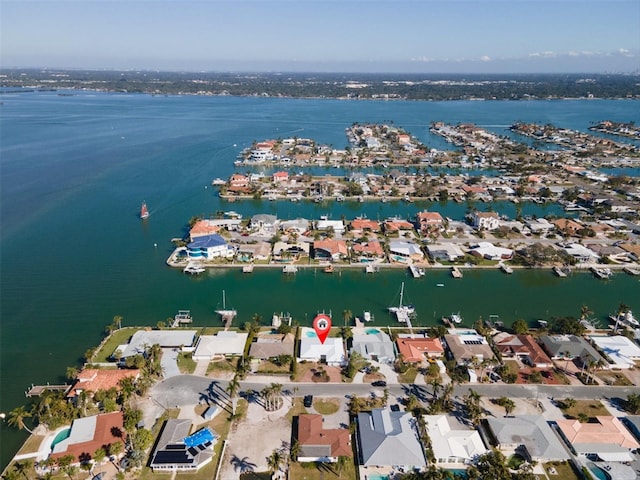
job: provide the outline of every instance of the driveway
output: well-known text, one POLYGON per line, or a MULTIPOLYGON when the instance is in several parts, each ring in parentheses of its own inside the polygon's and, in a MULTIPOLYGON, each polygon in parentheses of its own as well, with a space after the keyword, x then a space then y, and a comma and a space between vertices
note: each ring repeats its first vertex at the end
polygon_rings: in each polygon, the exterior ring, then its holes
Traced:
POLYGON ((176 376, 181 375, 177 363, 178 352, 177 349, 170 349, 166 348, 162 350, 161 364, 163 375, 165 379, 176 376))

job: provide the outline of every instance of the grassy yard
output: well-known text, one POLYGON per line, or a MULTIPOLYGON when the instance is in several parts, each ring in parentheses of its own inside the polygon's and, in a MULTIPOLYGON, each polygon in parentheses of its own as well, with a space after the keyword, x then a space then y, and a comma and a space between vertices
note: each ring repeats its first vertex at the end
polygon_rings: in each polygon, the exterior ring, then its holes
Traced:
POLYGON ((231 358, 233 359, 224 358, 224 359, 213 361, 209 363, 207 370, 207 375, 210 374, 215 375, 223 373, 235 373, 239 358, 231 358))
POLYGON ((36 452, 39 448, 46 436, 38 435, 30 435, 22 446, 16 454, 23 454, 36 452))
POLYGON ((287 362, 282 365, 278 365, 270 360, 263 360, 258 367, 256 373, 261 374, 267 373, 268 374, 275 374, 273 373, 282 374, 289 374, 291 367, 290 362, 287 362))
POLYGON ((336 465, 331 464, 313 463, 306 463, 302 464, 297 462, 291 462, 289 470, 289 478, 297 480, 353 480, 357 478, 356 468, 352 459, 346 464, 342 472, 338 472, 336 465))
POLYGON ((192 374, 195 370, 197 363, 193 361, 191 352, 180 352, 177 358, 177 364, 179 368, 181 373, 186 374, 192 374))
POLYGON ((105 363, 110 361, 109 357, 111 356, 118 346, 128 343, 130 338, 137 331, 141 328, 124 328, 114 332, 108 339, 100 350, 93 357, 92 361, 98 363, 105 363))
POLYGON ((314 409, 319 413, 323 415, 330 415, 335 413, 339 410, 340 406, 340 400, 336 398, 326 398, 324 399, 319 399, 314 401, 313 404, 314 409))
POLYGON ((609 414, 608 410, 597 400, 576 400, 575 406, 567 409, 560 407, 567 418, 574 419, 578 419, 581 413, 585 414, 590 418, 597 416, 608 416, 609 414))
POLYGON ((619 372, 608 371, 608 372, 601 371, 596 373, 596 377, 598 377, 603 383, 607 385, 618 386, 629 386, 633 385, 631 381, 623 373, 619 372))
POLYGON ((546 472, 549 472, 549 468, 553 468, 557 471, 557 475, 549 475, 549 478, 561 480, 580 480, 571 467, 567 462, 550 462, 544 464, 544 468, 546 472))
POLYGON ((409 384, 414 383, 418 373, 418 370, 414 367, 410 367, 406 372, 402 374, 398 374, 398 382, 403 383, 409 384))
POLYGON ((294 399, 292 406, 286 416, 290 423, 293 423, 293 418, 299 415, 308 413, 307 409, 303 406, 303 399, 298 397, 294 399))

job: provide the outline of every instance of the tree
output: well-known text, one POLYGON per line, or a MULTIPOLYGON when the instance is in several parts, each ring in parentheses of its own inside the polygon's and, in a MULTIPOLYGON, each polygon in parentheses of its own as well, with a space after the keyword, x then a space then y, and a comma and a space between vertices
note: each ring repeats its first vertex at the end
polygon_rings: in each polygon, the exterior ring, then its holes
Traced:
POLYGON ((640 394, 632 393, 627 396, 625 404, 626 410, 634 415, 640 413, 640 394))
POLYGON ((107 453, 104 448, 100 447, 94 452, 93 456, 93 460, 97 463, 101 463, 106 457, 107 453))
POLYGON ((523 319, 519 319, 515 320, 512 326, 512 330, 517 334, 525 334, 527 333, 529 328, 527 322, 523 319))
POLYGON ((31 412, 29 412, 24 406, 20 406, 15 408, 9 412, 8 421, 9 426, 22 430, 22 429, 27 430, 30 434, 34 433, 25 425, 24 420, 32 416, 31 412))
POLYGON ((33 467, 33 461, 28 459, 18 462, 17 461, 14 465, 15 468, 18 473, 23 475, 23 476, 28 479, 31 478, 27 475, 33 467))
POLYGON ((561 401, 564 408, 565 409, 570 409, 576 406, 577 405, 577 401, 573 398, 572 397, 568 397, 561 401))
POLYGON ((479 478, 497 480, 511 480, 511 475, 507 466, 505 457, 500 451, 494 448, 490 451, 480 456, 477 463, 477 469, 481 477, 479 478))
POLYGON ((267 459, 269 470, 272 474, 279 470, 280 466, 284 459, 283 459, 282 455, 278 449, 274 449, 271 454, 267 459))
POLYGON ((141 421, 143 417, 143 412, 138 409, 125 409, 123 413, 123 425, 126 431, 130 433, 135 431, 136 427, 141 421))
POLYGON ((240 389, 240 382, 239 375, 236 373, 229 382, 226 389, 229 394, 231 398, 232 410, 232 415, 235 415, 235 412, 237 400, 237 395, 240 389))
POLYGON ((113 443, 108 446, 108 450, 109 454, 117 457, 119 455, 124 451, 124 446, 122 442, 118 441, 113 443))
POLYGON ((472 389, 470 389, 468 394, 463 397, 463 402, 467 416, 467 417, 471 422, 476 427, 480 422, 481 417, 483 413, 483 410, 480 404, 481 395, 472 389))
POLYGON ((515 409, 515 403, 511 398, 507 397, 500 397, 500 398, 496 400, 496 404, 500 405, 501 406, 505 409, 505 416, 509 416, 511 412, 515 409))
POLYGON ((352 311, 348 309, 344 309, 342 313, 345 327, 349 324, 353 316, 352 311))

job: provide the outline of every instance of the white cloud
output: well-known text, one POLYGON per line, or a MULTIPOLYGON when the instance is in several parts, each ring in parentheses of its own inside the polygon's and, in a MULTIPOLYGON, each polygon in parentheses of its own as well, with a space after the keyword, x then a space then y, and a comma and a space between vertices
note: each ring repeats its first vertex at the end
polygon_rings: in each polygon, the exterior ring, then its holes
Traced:
POLYGON ((488 62, 492 60, 491 59, 489 56, 485 55, 481 57, 480 56, 480 60, 484 62, 488 62))
POLYGON ((419 56, 421 57, 417 57, 411 58, 412 63, 413 62, 423 62, 425 63, 432 62, 436 61, 436 59, 424 56, 419 56))

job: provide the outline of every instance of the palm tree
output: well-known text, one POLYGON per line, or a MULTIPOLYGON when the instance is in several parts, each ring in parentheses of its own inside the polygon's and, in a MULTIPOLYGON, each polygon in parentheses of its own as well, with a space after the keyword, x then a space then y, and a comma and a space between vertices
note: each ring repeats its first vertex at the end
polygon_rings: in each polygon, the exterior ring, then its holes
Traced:
POLYGON ((581 310, 580 316, 580 320, 584 320, 587 319, 588 315, 592 314, 593 313, 589 308, 587 305, 582 305, 581 310))
POLYGON ((283 457, 278 449, 274 449, 271 455, 267 459, 269 470, 273 475, 277 470, 278 471, 283 460, 283 457))
POLYGON ((290 457, 292 461, 296 461, 298 456, 300 452, 300 445, 297 439, 296 440, 295 438, 290 447, 290 457))
POLYGON ((571 354, 569 351, 565 351, 561 353, 562 355, 566 360, 565 366, 564 370, 567 371, 569 361, 571 360, 571 354))
POLYGON ((9 425, 20 430, 25 429, 31 434, 34 432, 25 426, 24 420, 32 416, 31 412, 29 412, 24 406, 20 406, 15 408, 9 412, 8 421, 7 419, 9 425))
POLYGON ((237 372, 229 382, 226 389, 229 394, 231 398, 232 408, 232 415, 235 415, 236 404, 237 400, 237 395, 239 391, 240 387, 240 382, 238 373, 237 372))
POLYGON ((29 479, 29 477, 26 472, 30 471, 33 467, 33 461, 28 459, 18 462, 17 461, 14 465, 16 469, 16 472, 22 474, 25 478, 29 479))
POLYGON ((353 317, 353 315, 351 311, 352 310, 346 309, 342 312, 344 323, 345 328, 353 317))

